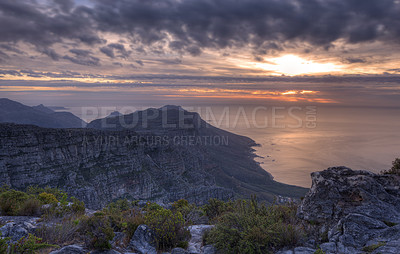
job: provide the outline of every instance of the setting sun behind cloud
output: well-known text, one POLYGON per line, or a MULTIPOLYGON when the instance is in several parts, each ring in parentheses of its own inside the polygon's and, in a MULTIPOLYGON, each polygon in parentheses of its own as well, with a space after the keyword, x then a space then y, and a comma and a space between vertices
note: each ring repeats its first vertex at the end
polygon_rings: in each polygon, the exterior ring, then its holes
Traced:
POLYGON ((319 74, 336 72, 342 70, 342 67, 333 63, 319 63, 312 61, 306 60, 298 56, 294 55, 285 55, 280 57, 269 60, 270 63, 255 63, 255 67, 267 70, 272 71, 277 74, 282 74, 292 76, 296 75, 313 74, 319 74))

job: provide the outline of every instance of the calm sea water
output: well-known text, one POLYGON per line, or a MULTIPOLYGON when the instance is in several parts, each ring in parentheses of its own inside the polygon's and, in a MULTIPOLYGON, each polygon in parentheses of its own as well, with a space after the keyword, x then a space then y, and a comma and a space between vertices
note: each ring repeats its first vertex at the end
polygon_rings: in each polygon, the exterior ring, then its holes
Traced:
POLYGON ((316 119, 307 115, 312 112, 303 107, 292 112, 295 118, 289 114, 290 106, 277 110, 275 126, 271 123, 273 117, 271 111, 260 111, 256 116, 258 127, 245 125, 242 118, 241 124, 236 126, 220 126, 235 133, 251 137, 262 146, 256 148, 256 154, 263 157, 257 159, 263 168, 272 174, 277 181, 307 187, 311 185, 310 173, 322 170, 332 166, 345 166, 355 169, 363 169, 375 172, 390 168, 392 162, 396 157, 400 157, 400 109, 384 108, 373 108, 317 107, 316 119), (260 126, 266 119, 270 120, 268 126, 260 126), (299 119, 303 120, 302 125, 298 127, 299 119))
MULTIPOLYGON (((392 162, 396 157, 400 157, 400 108, 374 108, 306 106, 282 106, 278 107, 266 106, 204 106, 185 107, 188 111, 197 111, 207 121, 217 127, 252 138, 261 146, 256 148, 256 154, 261 157, 256 159, 264 169, 271 173, 277 181, 309 188, 311 184, 310 173, 316 171, 320 171, 332 166, 345 166, 355 169, 364 169, 376 172, 390 168, 392 162)), ((70 108, 71 112, 82 117, 82 108, 70 108)), ((113 110, 111 106, 106 112, 99 112, 98 117, 103 117, 113 110)), ((135 107, 140 110, 145 108, 135 107)))

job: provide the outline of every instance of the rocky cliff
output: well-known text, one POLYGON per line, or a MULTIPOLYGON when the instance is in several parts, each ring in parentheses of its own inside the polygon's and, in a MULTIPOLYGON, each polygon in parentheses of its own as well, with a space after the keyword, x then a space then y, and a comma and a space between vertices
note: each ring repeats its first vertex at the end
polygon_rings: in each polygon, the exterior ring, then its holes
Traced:
POLYGON ((400 253, 400 176, 376 174, 366 171, 354 171, 345 167, 334 167, 321 172, 312 173, 312 187, 302 202, 298 210, 298 217, 318 226, 319 232, 325 242, 320 245, 326 253, 363 253, 367 252, 378 253, 400 253))
POLYGON ((210 198, 228 199, 234 197, 248 197, 254 194, 267 201, 272 201, 275 195, 300 197, 306 190, 302 188, 286 185, 273 181, 271 176, 254 161, 251 146, 256 145, 251 139, 213 128, 204 128, 204 120, 201 125, 190 128, 161 130, 153 126, 144 130, 122 129, 116 131, 96 129, 48 129, 30 125, 0 124, 0 184, 7 184, 14 188, 23 189, 30 185, 48 186, 61 188, 85 202, 88 207, 96 209, 101 207, 113 200, 121 198, 149 200, 167 202, 183 198, 201 205, 210 198), (221 142, 224 138, 228 142, 221 142))

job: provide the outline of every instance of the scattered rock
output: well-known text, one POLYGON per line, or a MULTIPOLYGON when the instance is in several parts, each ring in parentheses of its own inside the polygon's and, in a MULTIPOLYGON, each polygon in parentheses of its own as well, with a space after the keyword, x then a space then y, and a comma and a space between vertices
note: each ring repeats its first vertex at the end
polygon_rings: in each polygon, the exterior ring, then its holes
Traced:
POLYGON ((202 253, 205 254, 215 254, 216 252, 216 250, 214 246, 212 245, 205 245, 203 248, 203 249, 202 253))
POLYGON ((7 224, 0 228, 0 232, 2 237, 7 237, 11 238, 12 241, 17 241, 23 237, 28 236, 28 230, 23 226, 25 226, 23 223, 19 224, 12 222, 7 223, 7 224))
POLYGON ((83 247, 76 245, 70 245, 62 248, 61 249, 50 252, 50 254, 84 254, 87 252, 85 252, 83 247))
POLYGON ((188 244, 188 252, 194 254, 201 253, 201 248, 203 244, 203 237, 206 231, 212 230, 211 229, 215 226, 211 225, 192 225, 194 226, 189 226, 188 229, 190 231, 191 237, 188 244))
POLYGON ((171 254, 189 254, 189 252, 182 248, 174 248, 171 252, 171 254))
POLYGON ((336 243, 332 242, 330 242, 321 244, 320 245, 321 250, 322 250, 327 254, 333 254, 337 253, 337 248, 336 243))
POLYGON ((91 254, 121 254, 121 253, 115 250, 111 249, 112 250, 106 250, 102 251, 96 250, 89 253, 91 254))
POLYGON ((298 247, 294 249, 294 254, 315 254, 313 253, 317 250, 311 248, 305 247, 298 247))
POLYGON ((129 245, 132 248, 136 251, 137 251, 141 254, 157 254, 155 240, 155 236, 152 230, 146 225, 142 224, 136 230, 133 236, 129 245))

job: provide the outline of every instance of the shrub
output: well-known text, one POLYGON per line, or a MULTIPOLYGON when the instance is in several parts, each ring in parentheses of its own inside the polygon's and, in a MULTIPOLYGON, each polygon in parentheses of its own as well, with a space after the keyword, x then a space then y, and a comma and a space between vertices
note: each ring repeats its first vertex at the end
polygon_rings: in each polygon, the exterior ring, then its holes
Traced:
POLYGON ((44 204, 54 204, 58 203, 58 201, 54 194, 49 193, 45 192, 43 192, 38 195, 38 199, 44 204))
POLYGON ((61 223, 53 223, 49 225, 43 225, 35 230, 35 235, 43 239, 43 242, 48 243, 57 244, 61 246, 72 244, 75 239, 79 237, 78 231, 79 227, 79 220, 74 220, 73 218, 64 219, 61 223))
POLYGON ((1 213, 4 215, 13 216, 18 215, 18 213, 22 205, 29 197, 26 193, 20 191, 12 190, 13 189, 0 193, 0 205, 1 213))
POLYGON ((145 214, 145 224, 147 225, 155 232, 158 249, 163 250, 167 250, 176 247, 180 243, 188 239, 190 234, 184 227, 185 222, 181 213, 179 212, 172 212, 171 210, 165 209, 159 206, 150 205, 151 209, 145 214))
POLYGON ((214 220, 218 217, 227 212, 232 211, 232 202, 226 202, 216 199, 210 199, 206 205, 203 208, 206 214, 209 218, 210 220, 214 220))
POLYGON ((180 212, 182 215, 186 226, 195 224, 200 222, 201 224, 201 218, 205 216, 205 212, 194 204, 190 204, 187 200, 182 199, 177 201, 172 204, 172 211, 176 212, 180 212))
POLYGON ((59 247, 56 245, 54 245, 43 243, 41 239, 31 234, 28 235, 30 236, 21 238, 19 241, 10 245, 9 253, 15 253, 32 254, 36 253, 38 250, 47 248, 52 247, 59 247))
POLYGON ((18 212, 19 215, 26 216, 37 216, 41 215, 41 204, 39 200, 34 197, 30 197, 30 198, 24 201, 20 208, 18 212))
POLYGON ((392 168, 388 170, 383 171, 380 173, 385 174, 391 174, 400 175, 400 158, 396 158, 392 163, 392 168))
POLYGON ((250 201, 238 200, 232 204, 233 210, 225 213, 219 217, 215 228, 210 231, 206 237, 205 242, 215 244, 216 248, 223 253, 271 253, 283 247, 290 246, 295 246, 302 237, 304 233, 301 227, 296 226, 296 206, 292 205, 273 205, 269 207, 259 204, 254 198, 250 201))
POLYGON ((111 248, 110 242, 114 237, 114 233, 109 221, 105 216, 101 215, 102 216, 97 216, 87 217, 83 218, 80 224, 80 228, 79 230, 82 234, 84 238, 86 245, 91 248, 98 250, 107 250, 111 248))
POLYGON ((86 209, 85 210, 85 205, 83 201, 81 201, 74 197, 71 198, 72 203, 70 207, 71 208, 71 212, 78 215, 82 215, 84 214, 86 209))

